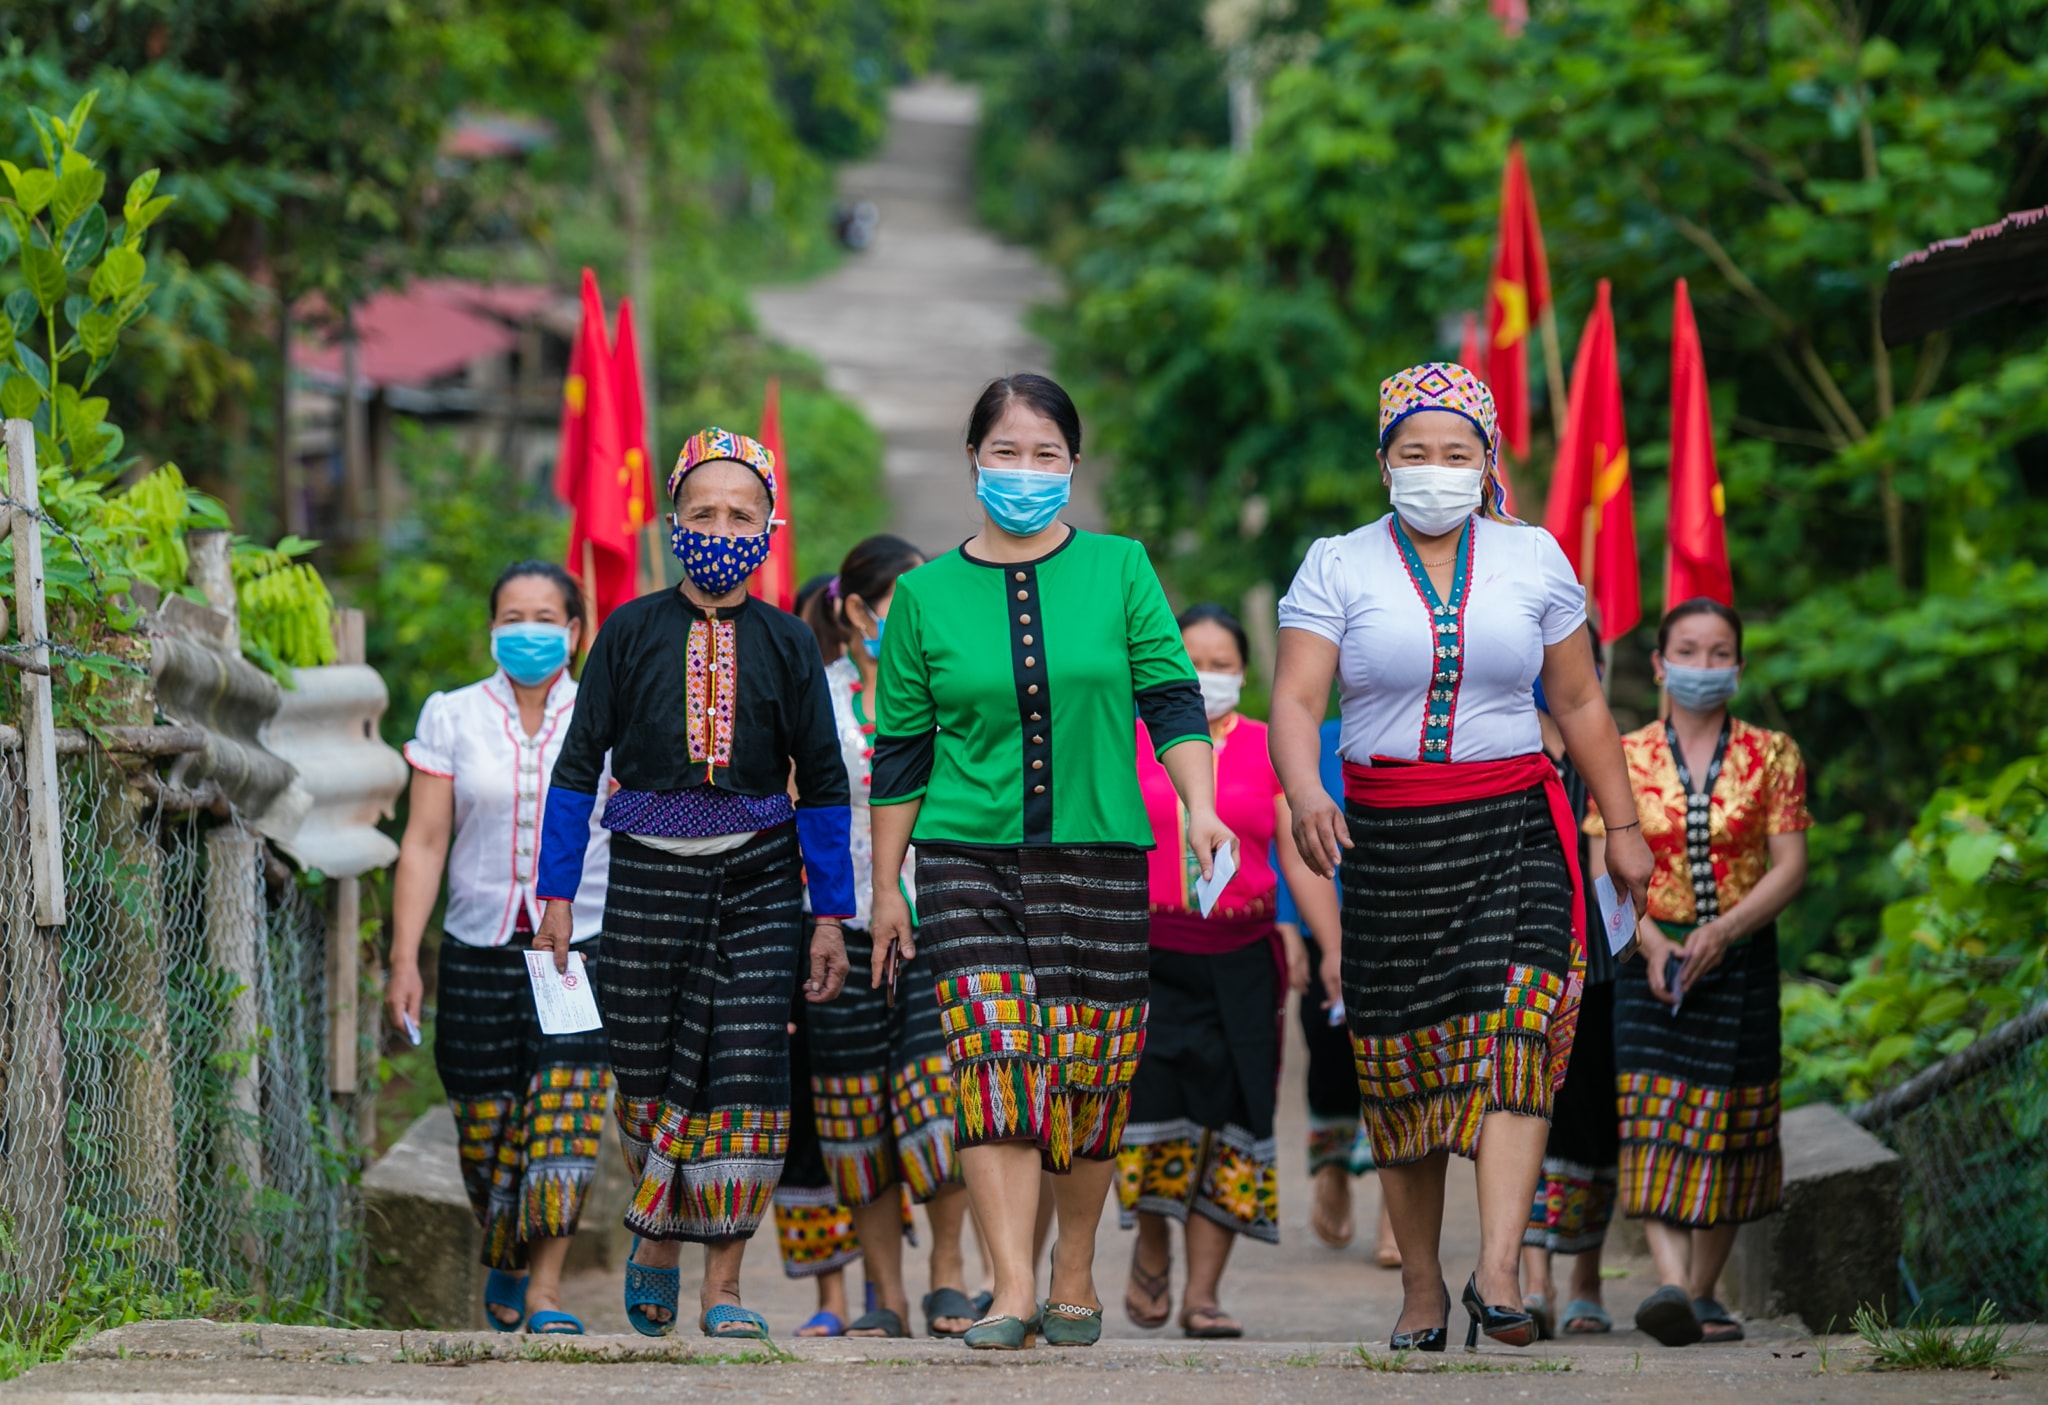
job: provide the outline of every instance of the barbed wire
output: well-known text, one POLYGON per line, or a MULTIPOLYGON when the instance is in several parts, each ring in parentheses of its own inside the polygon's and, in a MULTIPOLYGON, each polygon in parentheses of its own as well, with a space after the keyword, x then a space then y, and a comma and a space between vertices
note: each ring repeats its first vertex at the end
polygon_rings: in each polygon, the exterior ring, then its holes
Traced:
POLYGON ((64 540, 71 548, 86 571, 94 598, 103 606, 112 604, 100 580, 100 569, 92 554, 73 532, 45 510, 28 506, 0 491, 0 508, 10 509, 41 524, 64 540))

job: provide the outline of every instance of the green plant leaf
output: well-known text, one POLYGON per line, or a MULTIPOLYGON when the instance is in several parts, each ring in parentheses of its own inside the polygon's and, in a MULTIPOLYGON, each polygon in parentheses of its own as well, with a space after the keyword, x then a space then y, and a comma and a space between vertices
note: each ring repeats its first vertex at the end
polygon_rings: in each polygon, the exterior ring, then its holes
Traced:
POLYGON ((1873 1047, 1867 1059, 1868 1068, 1873 1076, 1880 1074, 1911 1052, 1916 1042, 1916 1036, 1908 1031, 1887 1035, 1873 1047))
POLYGON ((15 198, 23 213, 32 218, 48 205, 56 191, 58 178, 52 171, 31 167, 13 179, 15 198))
POLYGON ((68 271, 76 273, 98 256, 105 245, 108 231, 108 222, 104 207, 94 203, 76 220, 69 225, 60 239, 59 250, 68 271))
POLYGON ((46 316, 63 300, 69 284, 68 272, 60 255, 55 250, 33 247, 22 249, 21 262, 25 283, 46 316))
POLYGON ((73 107, 66 120, 74 143, 81 132, 95 104, 100 91, 96 88, 87 91, 73 107))
POLYGON ((15 348, 15 360, 24 373, 47 395, 51 385, 51 376, 48 363, 25 342, 18 341, 15 348))
POLYGON ((34 322, 37 312, 35 300, 32 294, 23 288, 8 295, 4 305, 6 315, 11 322, 17 337, 26 336, 34 322))
POLYGON ((117 346, 121 327, 114 317, 107 312, 95 310, 85 314, 78 324, 79 340, 87 352, 97 363, 112 355, 117 346))
POLYGON ((0 223, 0 266, 13 258, 20 245, 20 240, 11 223, 0 223))
POLYGON ((137 292, 146 272, 146 259, 139 253, 127 248, 117 248, 108 251, 91 280, 90 290, 95 302, 117 301, 137 292))
POLYGON ((10 374, 4 383, 0 383, 0 415, 10 419, 30 419, 41 406, 44 397, 41 389, 26 375, 10 374))
POLYGON ((0 214, 4 214, 14 238, 14 247, 18 248, 31 243, 34 229, 30 220, 20 207, 12 203, 0 204, 0 214))
POLYGON ((156 221, 176 200, 175 195, 165 195, 147 201, 129 217, 126 237, 132 240, 156 221))
POLYGON ((1963 884, 1976 884, 1985 878, 2000 855, 2006 841, 2003 834, 1994 831, 1959 834, 1950 839, 1945 849, 1945 861, 1949 874, 1963 884))
POLYGON ((131 183, 124 197, 124 217, 133 221, 153 192, 160 177, 160 168, 150 168, 137 176, 131 183))
POLYGON ((59 230, 65 229, 98 202, 106 184, 105 173, 93 168, 89 162, 74 153, 66 156, 66 170, 58 179, 50 201, 52 223, 59 230), (86 161, 83 165, 73 164, 75 160, 86 161))

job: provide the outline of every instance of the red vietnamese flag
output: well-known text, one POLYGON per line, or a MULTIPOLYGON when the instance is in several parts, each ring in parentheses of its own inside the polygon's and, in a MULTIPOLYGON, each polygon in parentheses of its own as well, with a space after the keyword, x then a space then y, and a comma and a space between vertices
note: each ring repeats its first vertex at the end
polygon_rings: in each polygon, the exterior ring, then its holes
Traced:
POLYGON ((1486 306, 1485 376, 1495 399, 1503 440, 1517 459, 1526 460, 1529 450, 1530 404, 1528 374, 1528 334, 1551 299, 1547 263, 1535 201, 1519 142, 1511 144, 1503 177, 1499 226, 1486 306))
POLYGON ((1602 279, 1575 358, 1565 429, 1553 475, 1544 526, 1556 537, 1600 613, 1600 639, 1610 642, 1633 629, 1640 620, 1640 589, 1629 471, 1609 282, 1602 279))
POLYGON ((1672 388, 1667 565, 1664 599, 1665 611, 1686 600, 1703 596, 1733 607, 1732 577, 1725 528, 1725 497, 1715 461, 1710 401, 1701 350, 1686 281, 1680 278, 1675 289, 1672 346, 1672 388))
POLYGON ((771 377, 766 387, 759 442, 773 454, 777 487, 777 509, 785 520, 783 525, 775 529, 767 560, 751 579, 749 586, 750 593, 784 610, 794 610, 798 582, 793 528, 789 521, 791 497, 789 470, 783 448, 779 419, 779 378, 771 377))
POLYGON ((631 298, 621 300, 612 357, 614 401, 617 411, 627 498, 627 514, 637 543, 640 533, 653 516, 655 500, 647 442, 645 405, 631 298))
POLYGON ((1462 316, 1462 327, 1458 363, 1484 380, 1486 373, 1486 362, 1479 338, 1476 314, 1467 310, 1462 316))
POLYGON ((566 566, 584 586, 595 623, 600 626, 612 611, 637 593, 638 543, 631 510, 625 454, 616 398, 616 374, 606 336, 604 312, 595 276, 586 268, 583 286, 583 316, 571 362, 582 370, 580 407, 566 391, 562 457, 557 468, 557 487, 573 511, 566 566))

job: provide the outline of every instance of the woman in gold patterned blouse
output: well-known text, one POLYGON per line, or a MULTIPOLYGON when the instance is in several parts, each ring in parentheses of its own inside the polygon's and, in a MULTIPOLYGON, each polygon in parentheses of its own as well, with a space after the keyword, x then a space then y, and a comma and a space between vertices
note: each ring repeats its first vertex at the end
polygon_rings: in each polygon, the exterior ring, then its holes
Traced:
MULTIPOLYGON (((1742 658, 1741 622, 1730 607, 1699 597, 1672 609, 1661 625, 1653 665, 1669 703, 1669 716, 1623 738, 1641 829, 1657 863, 1649 890, 1649 911, 1638 929, 1641 957, 1621 966, 1616 987, 1616 1054, 1621 1142, 1620 1194, 1624 1213, 1647 1220, 1646 1233, 1662 1285, 1637 1311, 1637 1326, 1667 1345, 1740 1340, 1744 1329, 1714 1297, 1738 1224, 1770 1213, 1780 1201, 1778 961, 1775 920, 1805 882, 1807 827, 1804 764, 1791 738, 1730 717, 1726 704, 1738 687, 1742 658)), ((1589 835, 1605 833, 1596 811, 1586 822, 1589 835)))

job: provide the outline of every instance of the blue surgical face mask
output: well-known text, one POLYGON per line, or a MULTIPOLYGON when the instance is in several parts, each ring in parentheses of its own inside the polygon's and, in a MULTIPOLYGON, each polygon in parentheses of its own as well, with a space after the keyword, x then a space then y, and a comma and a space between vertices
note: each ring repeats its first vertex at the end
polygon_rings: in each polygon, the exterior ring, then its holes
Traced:
POLYGON ((494 627, 491 632, 493 658, 515 684, 530 687, 544 683, 567 665, 570 652, 570 631, 567 626, 535 622, 521 622, 494 627))
POLYGON ((876 624, 876 635, 871 638, 863 638, 863 645, 871 659, 879 660, 883 637, 886 627, 886 615, 874 616, 876 624))
POLYGON ((1665 688, 1672 701, 1694 711, 1709 711, 1722 705, 1734 696, 1739 686, 1739 666, 1716 668, 1697 668, 1666 662, 1665 667, 1665 688))
POLYGON ((1071 474, 1025 469, 992 469, 977 463, 977 496, 994 524, 1006 534, 1029 538, 1050 526, 1071 498, 1071 474))

